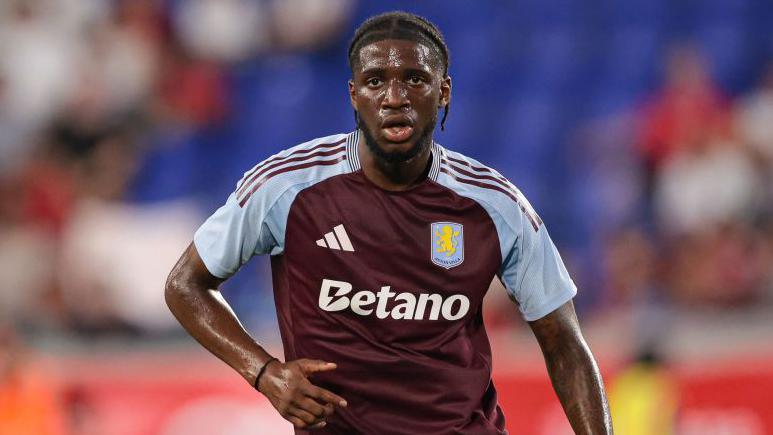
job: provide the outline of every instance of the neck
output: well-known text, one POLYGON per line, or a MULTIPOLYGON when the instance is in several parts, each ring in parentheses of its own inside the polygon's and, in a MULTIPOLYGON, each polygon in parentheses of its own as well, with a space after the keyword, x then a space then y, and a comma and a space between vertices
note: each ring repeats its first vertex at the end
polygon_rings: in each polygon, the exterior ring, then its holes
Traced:
POLYGON ((388 162, 373 154, 364 142, 367 139, 363 138, 358 142, 358 150, 360 157, 360 163, 365 176, 373 183, 382 189, 394 191, 401 191, 406 190, 424 180, 428 176, 431 154, 431 146, 428 146, 414 157, 404 162, 388 162))

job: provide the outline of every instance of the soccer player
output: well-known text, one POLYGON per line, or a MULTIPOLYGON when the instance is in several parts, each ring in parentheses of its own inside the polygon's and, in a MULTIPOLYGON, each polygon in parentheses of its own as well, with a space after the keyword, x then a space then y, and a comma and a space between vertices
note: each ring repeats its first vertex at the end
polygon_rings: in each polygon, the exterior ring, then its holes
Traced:
POLYGON ((609 434, 612 430, 602 380, 595 362, 581 334, 572 303, 576 290, 543 224, 523 195, 498 172, 432 141, 439 109, 448 110, 451 94, 448 50, 439 30, 426 19, 404 12, 391 12, 367 19, 356 31, 349 49, 349 93, 357 124, 357 131, 312 140, 274 155, 246 172, 225 204, 202 225, 168 278, 165 296, 170 309, 191 335, 261 392, 300 435, 312 430, 330 434, 507 434, 491 376, 491 351, 482 319, 482 301, 492 279, 497 275, 533 330, 542 349, 553 385, 576 434, 609 434), (216 289, 255 254, 271 254, 274 294, 284 351, 284 362, 266 352, 243 328, 216 289))

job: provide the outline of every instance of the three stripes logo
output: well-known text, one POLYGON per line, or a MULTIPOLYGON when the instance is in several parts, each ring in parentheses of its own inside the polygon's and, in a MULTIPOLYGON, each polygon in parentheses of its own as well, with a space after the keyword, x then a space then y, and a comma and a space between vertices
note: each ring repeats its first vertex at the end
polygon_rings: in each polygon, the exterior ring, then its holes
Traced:
POLYGON ((335 250, 341 250, 349 252, 353 252, 355 251, 342 223, 333 228, 333 230, 325 234, 323 238, 316 241, 317 246, 318 246, 335 250))

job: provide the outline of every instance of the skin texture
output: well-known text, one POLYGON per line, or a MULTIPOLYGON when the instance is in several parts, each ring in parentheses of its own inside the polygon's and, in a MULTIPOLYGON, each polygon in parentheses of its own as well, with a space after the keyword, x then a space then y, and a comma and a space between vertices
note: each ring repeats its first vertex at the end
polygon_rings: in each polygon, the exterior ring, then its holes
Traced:
MULTIPOLYGON (((439 109, 447 105, 451 96, 451 79, 443 73, 442 63, 435 52, 418 43, 402 40, 383 40, 361 47, 358 61, 353 66, 353 77, 349 82, 350 103, 358 113, 360 127, 366 140, 360 142, 361 165, 366 177, 380 188, 396 191, 405 190, 425 179, 430 158, 430 145, 439 109), (398 118, 414 127, 412 135, 402 142, 391 142, 383 133, 384 122, 398 118)), ((217 289, 223 280, 211 275, 192 243, 174 267, 167 281, 165 295, 168 306, 181 324, 203 346, 238 372, 249 384, 254 385, 258 371, 272 358, 244 329, 217 289)), ((602 380, 595 362, 582 336, 572 303, 569 302, 552 313, 530 324, 543 352, 551 380, 572 426, 577 434, 612 434, 611 421, 602 380)), ((284 363, 277 361, 268 363, 257 387, 284 418, 298 428, 312 429, 324 426, 326 418, 334 413, 336 408, 346 406, 345 400, 332 392, 314 386, 310 379, 317 372, 333 370, 337 367, 331 362, 302 359, 284 363)))
POLYGON ((593 356, 582 335, 573 304, 569 301, 545 317, 529 323, 540 345, 551 381, 575 434, 581 435, 592 434, 613 434, 611 417, 602 378, 593 356))

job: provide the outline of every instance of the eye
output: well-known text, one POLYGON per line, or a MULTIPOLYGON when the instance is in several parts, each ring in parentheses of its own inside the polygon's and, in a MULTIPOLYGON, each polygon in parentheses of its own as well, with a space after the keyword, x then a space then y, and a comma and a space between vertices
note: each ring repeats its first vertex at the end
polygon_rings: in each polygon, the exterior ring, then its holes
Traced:
POLYGON ((382 84, 383 82, 381 79, 377 78, 373 77, 375 78, 371 78, 366 81, 367 84, 372 87, 376 87, 382 84))
POLYGON ((409 84, 414 85, 418 85, 424 82, 424 80, 422 77, 414 75, 414 76, 409 77, 408 82, 409 84))

